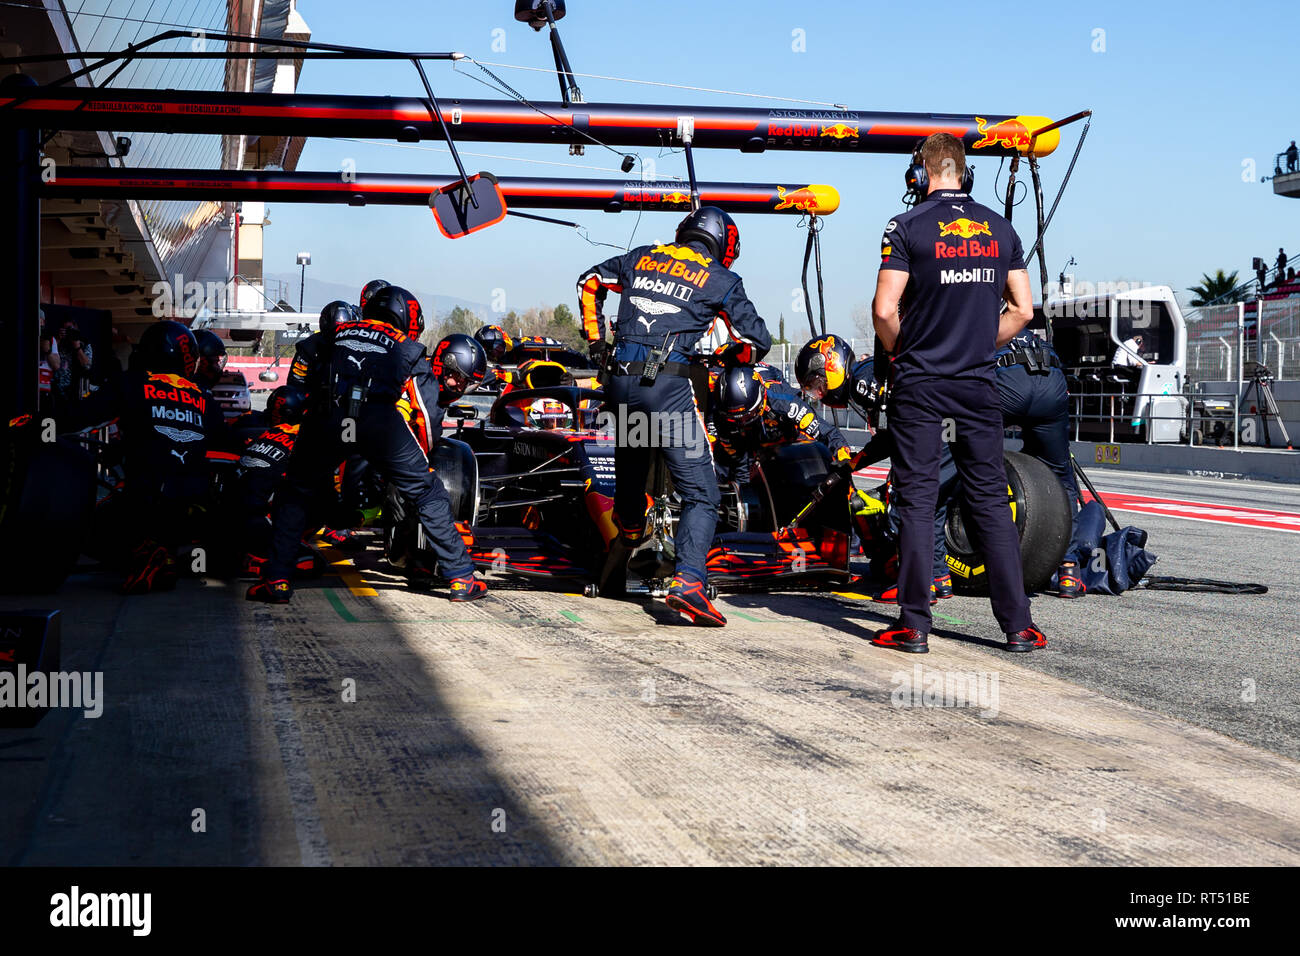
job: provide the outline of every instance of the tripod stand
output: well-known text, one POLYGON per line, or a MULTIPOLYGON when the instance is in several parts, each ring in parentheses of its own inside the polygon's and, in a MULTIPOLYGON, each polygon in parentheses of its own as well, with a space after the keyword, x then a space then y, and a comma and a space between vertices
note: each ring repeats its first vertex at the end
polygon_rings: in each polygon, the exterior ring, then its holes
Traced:
POLYGON ((1255 362, 1251 372, 1251 382, 1243 394, 1241 400, 1243 405, 1254 388, 1258 413, 1263 427, 1265 447, 1272 447, 1269 426, 1269 418, 1275 419, 1280 430, 1287 449, 1292 450, 1292 443, 1278 407, 1272 388, 1274 377, 1269 368, 1261 363, 1255 362))

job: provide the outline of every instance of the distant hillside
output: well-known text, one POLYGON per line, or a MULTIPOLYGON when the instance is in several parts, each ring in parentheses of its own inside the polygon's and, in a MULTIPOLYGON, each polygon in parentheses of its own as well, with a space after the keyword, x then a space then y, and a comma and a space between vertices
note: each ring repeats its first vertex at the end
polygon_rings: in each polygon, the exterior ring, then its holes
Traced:
MULTIPOLYGON (((309 265, 304 287, 303 308, 307 314, 317 314, 329 301, 340 300, 355 303, 361 288, 335 282, 314 279, 309 265)), ((455 307, 460 306, 476 313, 487 323, 493 315, 488 304, 467 300, 454 296, 441 295, 417 288, 410 288, 427 312, 438 318, 443 318, 455 307)), ((298 273, 267 273, 268 285, 278 281, 283 282, 286 288, 286 299, 291 307, 296 308, 298 304, 299 278, 298 273)))

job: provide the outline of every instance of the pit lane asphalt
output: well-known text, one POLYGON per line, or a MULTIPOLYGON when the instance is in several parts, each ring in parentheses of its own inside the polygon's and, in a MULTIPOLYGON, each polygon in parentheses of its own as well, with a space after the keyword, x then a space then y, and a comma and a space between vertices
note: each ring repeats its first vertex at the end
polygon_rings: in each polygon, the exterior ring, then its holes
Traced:
MULTIPOLYGON (((1267 595, 1235 595, 1140 589, 1118 596, 1093 595, 1075 602, 1044 596, 1033 600, 1034 619, 1049 636, 1051 653, 1027 655, 1025 665, 1119 699, 1171 715, 1300 760, 1300 683, 1298 677, 1300 586, 1294 569, 1300 558, 1299 534, 1119 511, 1115 513, 1121 525, 1133 525, 1149 532, 1147 549, 1159 557, 1150 575, 1260 583, 1269 586, 1267 595), (1255 701, 1242 700, 1253 687, 1255 701)), ((1155 496, 1300 513, 1300 486, 1263 482, 1146 474, 1093 466, 1087 472, 1103 497, 1109 492, 1155 496)), ((940 609, 978 625, 983 631, 996 630, 986 600, 959 598, 939 604, 940 609)))
MULTIPOLYGON (((467 607, 408 591, 368 552, 347 575, 302 588, 287 609, 242 602, 240 584, 188 579, 174 593, 122 599, 105 573, 79 573, 55 599, 2 597, 0 607, 61 606, 65 612, 63 670, 103 670, 107 700, 100 720, 54 711, 32 730, 0 730, 0 860, 12 863, 272 863, 313 865, 383 863, 963 863, 1219 864, 1300 862, 1300 811, 1293 585, 1279 569, 1297 550, 1293 534, 1121 513, 1150 532, 1157 573, 1263 581, 1273 589, 1264 597, 1145 592, 1073 602, 1036 598, 1034 614, 1052 641, 1048 651, 1014 657, 1001 652, 986 601, 970 597, 943 602, 930 656, 917 658, 871 647, 866 640, 896 615, 857 597, 819 594, 733 595, 720 602, 732 623, 723 630, 677 627, 662 604, 609 601, 498 585, 490 599, 467 607), (926 679, 971 673, 999 679, 994 709, 894 705, 917 665, 926 679), (1254 681, 1255 701, 1242 700, 1245 679, 1254 681), (197 809, 205 811, 206 831, 192 829, 197 809), (342 699, 347 680, 355 681, 355 703, 342 699)), ((1197 485, 1097 471, 1098 488, 1300 510, 1300 489, 1234 481, 1197 485)))

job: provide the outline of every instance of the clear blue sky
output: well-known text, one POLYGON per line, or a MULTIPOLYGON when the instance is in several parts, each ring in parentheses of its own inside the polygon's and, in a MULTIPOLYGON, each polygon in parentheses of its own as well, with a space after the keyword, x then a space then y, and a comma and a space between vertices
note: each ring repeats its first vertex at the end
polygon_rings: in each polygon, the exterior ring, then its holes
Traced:
MULTIPOLYGON (((1291 4, 1123 3, 1051 4, 883 3, 836 0, 719 2, 572 0, 560 30, 575 71, 845 103, 854 109, 1065 116, 1086 107, 1095 110, 1092 129, 1046 242, 1051 277, 1074 255, 1077 279, 1161 282, 1182 290, 1216 267, 1248 273, 1253 254, 1273 259, 1280 245, 1300 256, 1299 202, 1273 196, 1269 183, 1243 182, 1243 160, 1256 160, 1256 178, 1271 174, 1274 154, 1300 133, 1294 53, 1300 18, 1291 4), (792 30, 805 30, 807 52, 792 51, 792 30), (1094 52, 1097 29, 1104 30, 1105 52, 1094 52)), ((315 277, 358 285, 374 276, 484 303, 504 288, 509 309, 573 301, 578 271, 615 251, 589 245, 568 229, 513 219, 463 240, 444 240, 427 210, 275 204, 266 238, 267 271, 292 271, 296 251, 311 250, 315 277)), ((830 327, 847 332, 851 308, 872 295, 881 228, 901 206, 903 156, 757 155, 711 150, 697 153, 698 175, 705 180, 833 184, 843 202, 822 233, 830 327)), ((459 50, 481 59, 540 67, 552 65, 546 37, 513 20, 510 0, 447 2, 301 0, 300 9, 316 40, 419 50, 459 50), (491 49, 496 28, 505 30, 505 52, 491 49)), ((802 262, 804 234, 789 217, 742 216, 743 254, 736 267, 772 329, 783 311, 792 339, 806 319, 791 308, 802 262)), ((452 172, 450 155, 386 145, 312 139, 299 162, 301 170, 336 170, 350 157, 362 171, 452 172)), ((420 95, 419 79, 408 64, 307 62, 300 91, 420 95)), ((466 143, 466 151, 584 164, 589 170, 467 156, 466 167, 510 175, 619 177, 614 155, 592 147, 585 158, 571 159, 564 148, 466 143)), ((769 102, 581 78, 588 101, 769 106, 769 102)), ((595 239, 624 245, 632 235, 636 214, 557 213, 584 222, 595 239)), ((430 78, 439 97, 493 97, 497 94, 445 64, 434 64, 430 78)), ((508 83, 535 100, 558 98, 554 75, 498 69, 508 83)), ((1048 202, 1059 187, 1080 127, 1075 125, 1043 165, 1048 202)), ((646 212, 635 234, 637 244, 668 237, 679 215, 646 212)), ((994 160, 976 161, 976 198, 993 205, 994 160)), ((1032 200, 1026 200, 1013 219, 1027 248, 1033 242, 1032 200)), ((680 153, 657 158, 660 175, 686 175, 680 153)))

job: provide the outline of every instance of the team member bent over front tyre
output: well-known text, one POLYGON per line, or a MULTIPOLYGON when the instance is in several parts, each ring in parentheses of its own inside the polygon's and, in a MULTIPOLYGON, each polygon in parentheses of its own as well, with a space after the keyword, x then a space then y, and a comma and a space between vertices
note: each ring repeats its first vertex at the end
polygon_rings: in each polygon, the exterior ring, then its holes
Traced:
MULTIPOLYGON (((417 512, 429 542, 450 585, 452 601, 474 600, 486 593, 486 585, 474 577, 473 564, 457 531, 445 489, 430 470, 426 454, 396 404, 412 381, 426 421, 441 421, 438 377, 469 378, 465 369, 432 367, 417 339, 423 328, 423 314, 413 294, 393 285, 376 293, 366 304, 361 321, 339 323, 335 331, 331 363, 332 397, 328 415, 320 421, 305 420, 284 482, 274 497, 271 553, 263 580, 249 589, 248 599, 287 604, 293 592, 288 577, 301 535, 333 494, 332 478, 336 469, 350 454, 357 453, 385 474, 417 512)), ((481 347, 469 340, 481 357, 481 347)))

